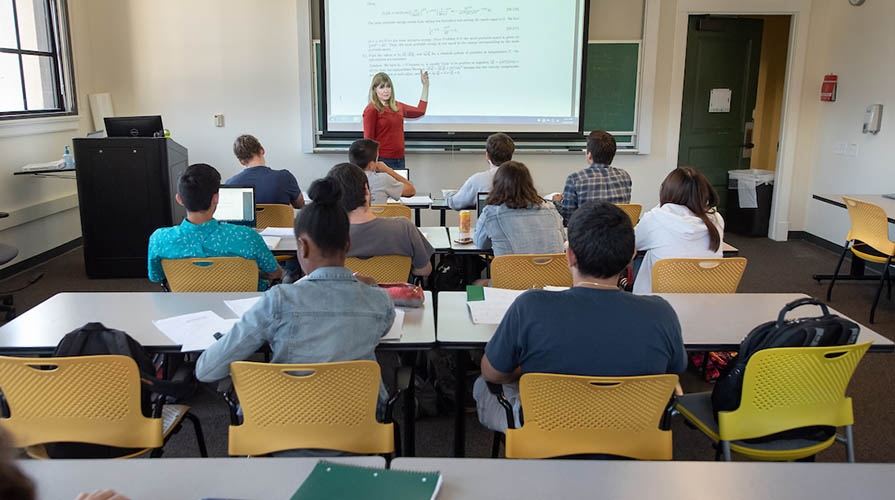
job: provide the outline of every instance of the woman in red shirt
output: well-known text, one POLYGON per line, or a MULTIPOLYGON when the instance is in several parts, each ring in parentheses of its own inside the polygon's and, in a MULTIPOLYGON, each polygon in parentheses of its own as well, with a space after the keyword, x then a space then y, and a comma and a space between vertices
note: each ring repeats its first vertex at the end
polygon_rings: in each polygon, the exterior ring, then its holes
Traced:
POLYGON ((374 76, 371 84, 369 96, 369 103, 364 110, 363 115, 364 138, 369 138, 378 142, 380 146, 379 151, 381 161, 393 169, 405 169, 404 118, 418 118, 424 115, 427 107, 429 83, 428 71, 420 71, 422 90, 421 96, 418 106, 414 107, 395 100, 392 82, 387 74, 380 72, 374 76))

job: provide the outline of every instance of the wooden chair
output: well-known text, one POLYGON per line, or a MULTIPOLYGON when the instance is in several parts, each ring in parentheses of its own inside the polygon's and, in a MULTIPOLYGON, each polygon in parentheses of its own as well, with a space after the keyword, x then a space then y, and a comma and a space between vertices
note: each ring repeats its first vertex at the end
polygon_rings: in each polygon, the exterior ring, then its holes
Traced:
POLYGON ((652 292, 657 293, 735 293, 747 263, 747 259, 742 257, 732 257, 730 258, 683 258, 661 259, 654 264, 652 271, 652 292))
POLYGON ((409 207, 399 204, 385 204, 383 205, 372 205, 371 210, 376 217, 404 217, 412 221, 412 212, 409 207))
POLYGON ((495 257, 491 264, 491 274, 492 286, 496 288, 523 290, 548 286, 559 286, 572 287, 572 279, 565 254, 527 254, 507 255, 495 257))
POLYGON ((276 364, 245 362, 231 362, 231 374, 234 388, 242 410, 242 422, 238 423, 235 407, 231 405, 231 425, 229 429, 229 455, 261 455, 292 449, 324 449, 365 454, 388 454, 394 451, 394 427, 392 423, 380 423, 375 419, 380 385, 380 367, 375 361, 361 360, 355 361, 313 364, 276 364))
POLYGON ((24 448, 32 458, 48 458, 44 444, 60 442, 84 443, 124 448, 127 453, 120 458, 134 457, 152 451, 154 456, 159 456, 165 441, 179 426, 184 417, 190 419, 194 426, 201 455, 208 456, 198 419, 189 413, 190 407, 183 405, 165 405, 163 396, 156 401, 152 418, 144 416, 141 406, 141 380, 136 362, 127 356, 115 355, 98 355, 60 358, 38 358, 0 357, 0 385, 10 413, 0 420, 0 424, 10 432, 16 447, 24 448))
POLYGON ((623 210, 629 217, 633 226, 636 226, 639 221, 640 216, 642 212, 642 205, 638 204, 616 204, 616 206, 623 210))
POLYGON ((593 377, 535 373, 527 373, 520 378, 520 396, 525 421, 520 429, 512 429, 513 421, 508 421, 509 427, 506 434, 506 458, 545 458, 585 454, 607 454, 645 460, 670 460, 672 456, 672 431, 659 429, 678 379, 677 375, 661 375, 626 377, 593 377))
POLYGON ((378 282, 382 283, 395 282, 407 282, 411 272, 412 260, 410 256, 390 255, 384 255, 366 258, 352 257, 345 258, 345 267, 359 274, 374 278, 378 282))
POLYGON ((852 434, 854 418, 851 398, 845 397, 845 391, 857 365, 870 346, 871 342, 861 344, 826 347, 791 347, 760 350, 749 359, 744 374, 740 406, 734 411, 718 412, 717 423, 713 417, 710 392, 684 395, 679 397, 675 408, 690 422, 720 446, 718 459, 731 460, 731 450, 753 459, 778 461, 799 459, 809 457, 831 446, 837 440, 845 443, 849 463, 855 461, 852 434), (823 441, 803 439, 785 439, 757 442, 743 441, 809 426, 845 427, 845 437, 840 437, 835 434, 823 441))
POLYGON ((237 257, 216 257, 206 258, 164 259, 162 265, 169 290, 173 292, 249 292, 258 290, 258 267, 256 261, 237 257))
POLYGON ((884 267, 870 312, 869 322, 873 324, 876 310, 884 282, 889 282, 888 296, 891 300, 890 267, 895 256, 895 243, 888 238, 888 219, 885 211, 880 207, 871 203, 847 197, 843 197, 851 222, 851 226, 847 235, 847 240, 834 272, 827 291, 826 300, 830 301, 833 286, 838 278, 838 274, 845 256, 849 251, 853 254, 853 258, 859 258, 866 261, 883 264, 884 267))
POLYGON ((295 214, 292 206, 280 204, 256 204, 255 210, 256 212, 256 229, 263 229, 269 227, 293 227, 295 214))

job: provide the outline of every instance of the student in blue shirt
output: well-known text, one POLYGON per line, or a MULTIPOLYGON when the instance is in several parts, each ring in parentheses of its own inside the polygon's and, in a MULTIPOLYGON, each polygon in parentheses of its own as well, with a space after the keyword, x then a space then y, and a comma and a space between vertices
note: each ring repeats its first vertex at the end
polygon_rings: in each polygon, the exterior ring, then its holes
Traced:
MULTIPOLYGON (((196 365, 197 379, 210 382, 228 377, 231 362, 245 360, 267 342, 271 346, 273 363, 316 363, 358 360, 376 360, 374 351, 380 340, 391 328, 395 315, 393 302, 384 290, 358 280, 344 264, 349 244, 349 218, 340 204, 341 190, 338 182, 329 177, 314 182, 308 192, 313 202, 300 211, 294 227, 298 246, 297 257, 306 276, 294 284, 279 285, 270 290, 217 342, 208 348, 199 358, 196 365)), ((385 389, 380 386, 380 403, 388 399, 385 389)))
POLYGON ((176 201, 185 207, 187 216, 179 226, 157 229, 150 237, 148 251, 148 274, 150 281, 161 282, 166 278, 161 263, 163 259, 219 257, 241 257, 256 261, 259 269, 259 290, 267 289, 267 281, 282 278, 283 271, 261 237, 253 228, 219 222, 212 217, 218 205, 218 192, 221 182, 221 176, 217 170, 206 164, 193 164, 186 169, 179 179, 176 201))
POLYGON ((225 181, 229 185, 249 185, 255 187, 255 199, 257 204, 277 204, 290 205, 300 210, 306 202, 295 177, 289 170, 273 170, 266 165, 265 151, 258 139, 251 135, 246 134, 238 137, 234 142, 233 151, 244 170, 225 181))

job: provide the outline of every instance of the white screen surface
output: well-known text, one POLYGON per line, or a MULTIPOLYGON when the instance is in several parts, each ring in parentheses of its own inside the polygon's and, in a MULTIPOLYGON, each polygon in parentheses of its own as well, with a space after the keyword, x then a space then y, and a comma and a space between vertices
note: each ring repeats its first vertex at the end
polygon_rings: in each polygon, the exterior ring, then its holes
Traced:
POLYGON ((405 121, 405 131, 432 132, 579 132, 581 57, 584 40, 584 0, 496 0, 489 2, 437 0, 325 0, 325 23, 327 131, 362 131, 361 114, 368 103, 371 77, 382 70, 392 78, 396 98, 409 105, 416 106, 421 93, 420 70, 428 70, 430 78, 428 110, 423 118, 405 121))
POLYGON ((241 221, 250 222, 255 219, 254 193, 254 189, 250 187, 221 186, 218 193, 219 197, 218 204, 214 214, 214 218, 220 221, 241 221))

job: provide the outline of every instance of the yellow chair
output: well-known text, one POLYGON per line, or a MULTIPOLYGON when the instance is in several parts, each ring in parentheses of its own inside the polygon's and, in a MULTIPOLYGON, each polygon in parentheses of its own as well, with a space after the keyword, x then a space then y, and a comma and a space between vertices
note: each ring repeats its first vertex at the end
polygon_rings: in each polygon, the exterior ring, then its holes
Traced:
POLYGON ((371 205, 371 210, 376 217, 403 217, 412 220, 412 213, 410 208, 401 204, 384 204, 382 205, 371 205))
POLYGON ((616 206, 623 210, 629 217, 633 226, 636 226, 639 221, 640 216, 642 211, 642 205, 638 204, 616 204, 616 206))
POLYGON ((173 292, 249 292, 258 290, 258 267, 256 261, 237 257, 216 257, 208 258, 162 259, 162 266, 169 289, 173 292))
POLYGON ((491 276, 492 286, 496 288, 524 290, 532 288, 542 288, 546 286, 572 286, 572 279, 565 254, 527 254, 507 255, 495 257, 491 264, 491 276))
MULTIPOLYGON (((831 301, 831 293, 844 258, 848 251, 852 252, 853 256, 870 262, 885 264, 884 271, 879 279, 879 285, 871 308, 869 322, 873 324, 876 309, 884 283, 890 279, 889 270, 895 256, 895 243, 888 238, 888 219, 885 211, 880 207, 874 204, 851 198, 843 197, 851 221, 851 225, 843 251, 835 269, 827 291, 827 301, 831 301)), ((891 299, 891 283, 888 294, 891 299)))
POLYGON ((731 460, 731 450, 753 459, 778 461, 795 460, 811 456, 829 447, 837 440, 845 443, 849 462, 854 462, 852 426, 854 420, 851 398, 845 397, 845 390, 858 363, 872 343, 868 342, 862 344, 826 347, 779 348, 759 350, 748 361, 744 375, 740 406, 735 411, 719 412, 717 424, 712 413, 710 393, 690 394, 678 397, 676 408, 689 421, 714 441, 720 443, 720 453, 725 460, 731 460), (748 443, 743 441, 808 426, 845 426, 846 437, 834 436, 821 442, 804 439, 777 440, 763 443, 748 443))
POLYGON ((747 264, 747 259, 742 257, 732 257, 730 258, 683 258, 661 259, 654 264, 652 271, 652 292, 657 293, 735 293, 747 264))
POLYGON ((191 407, 183 405, 163 405, 161 397, 156 404, 154 418, 144 417, 141 406, 141 384, 139 371, 135 360, 123 355, 97 355, 59 358, 24 358, 0 356, 0 386, 9 408, 9 417, 0 418, 0 424, 11 434, 16 447, 23 448, 34 458, 49 458, 43 445, 58 442, 68 442, 92 444, 134 449, 120 458, 130 458, 153 450, 153 456, 158 456, 167 438, 186 416, 194 425, 201 455, 207 456, 201 428, 196 417, 188 413, 191 407))
POLYGON ((233 385, 243 412, 243 422, 239 425, 231 425, 229 429, 229 455, 261 455, 292 449, 324 449, 365 454, 388 454, 394 451, 394 427, 392 423, 383 424, 375 421, 380 382, 380 367, 375 361, 355 361, 312 364, 276 364, 245 362, 233 362, 230 367, 233 385))
POLYGON ((264 229, 268 227, 293 227, 295 213, 292 206, 280 204, 256 204, 255 210, 256 212, 256 229, 264 229))
POLYGON ((407 282, 410 276, 412 261, 411 257, 407 256, 393 255, 383 255, 366 258, 348 257, 345 261, 345 267, 359 274, 374 278, 378 282, 382 283, 395 282, 407 282))
POLYGON ((678 380, 677 375, 661 375, 626 377, 594 377, 531 373, 520 378, 520 396, 524 419, 522 427, 518 429, 508 429, 506 435, 506 458, 545 458, 581 454, 608 454, 638 459, 657 460, 670 460, 672 456, 672 435, 670 430, 661 430, 659 426, 678 380))

